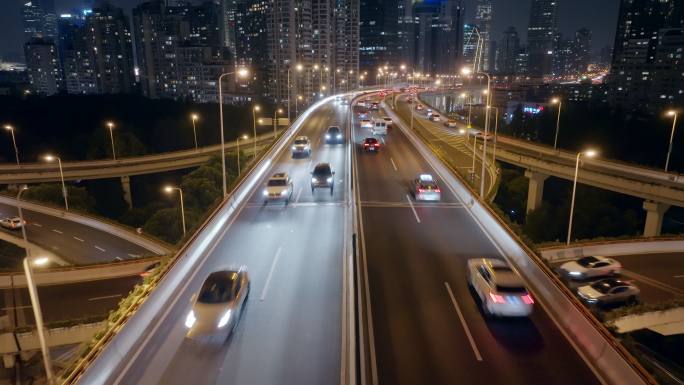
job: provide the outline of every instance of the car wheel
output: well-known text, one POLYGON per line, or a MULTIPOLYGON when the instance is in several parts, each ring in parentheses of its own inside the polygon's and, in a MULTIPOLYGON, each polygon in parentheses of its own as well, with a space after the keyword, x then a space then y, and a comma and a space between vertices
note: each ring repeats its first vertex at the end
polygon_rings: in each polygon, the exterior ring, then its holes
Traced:
POLYGON ((627 305, 636 305, 638 302, 638 300, 636 296, 630 296, 627 301, 627 305))

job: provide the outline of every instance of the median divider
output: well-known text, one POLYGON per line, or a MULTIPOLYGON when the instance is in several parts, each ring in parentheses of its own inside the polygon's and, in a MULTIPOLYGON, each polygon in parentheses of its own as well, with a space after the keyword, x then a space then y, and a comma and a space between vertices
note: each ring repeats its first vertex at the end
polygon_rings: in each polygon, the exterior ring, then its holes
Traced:
POLYGON ((238 214, 257 184, 272 165, 272 159, 287 146, 313 110, 332 100, 334 95, 321 100, 313 105, 305 112, 268 148, 264 154, 242 177, 224 200, 208 217, 189 238, 185 244, 176 254, 169 267, 155 280, 146 286, 140 298, 132 302, 123 316, 110 325, 102 337, 65 377, 63 384, 104 384, 113 382, 124 375, 126 363, 136 358, 164 316, 171 308, 170 304, 178 295, 186 280, 207 258, 210 250, 220 239, 224 229, 238 214))
POLYGON ((604 384, 656 384, 652 378, 618 341, 572 294, 547 267, 494 212, 491 208, 474 193, 456 171, 452 169, 432 151, 430 147, 420 139, 416 133, 410 131, 391 109, 386 109, 390 116, 419 152, 435 170, 442 180, 462 202, 473 219, 500 252, 501 256, 515 265, 530 285, 536 298, 582 358, 604 384))
POLYGON ((603 241, 575 243, 570 246, 563 245, 539 248, 538 251, 542 258, 550 262, 557 262, 587 256, 594 256, 598 255, 607 257, 611 256, 632 255, 641 254, 644 258, 648 258, 648 254, 679 253, 684 252, 684 238, 655 238, 650 240, 642 238, 637 239, 603 241))

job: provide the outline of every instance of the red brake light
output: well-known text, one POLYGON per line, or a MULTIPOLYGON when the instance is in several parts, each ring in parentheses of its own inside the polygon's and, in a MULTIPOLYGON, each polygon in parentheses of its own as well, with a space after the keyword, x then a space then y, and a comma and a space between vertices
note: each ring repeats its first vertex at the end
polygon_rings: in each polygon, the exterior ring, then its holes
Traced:
POLYGON ((494 294, 494 293, 489 292, 491 298, 494 303, 505 303, 503 296, 494 294))
POLYGON ((441 189, 439 188, 437 188, 433 191, 440 193, 441 191, 441 189))
POLYGON ((534 301, 530 294, 526 294, 521 297, 524 303, 528 305, 534 304, 534 301))

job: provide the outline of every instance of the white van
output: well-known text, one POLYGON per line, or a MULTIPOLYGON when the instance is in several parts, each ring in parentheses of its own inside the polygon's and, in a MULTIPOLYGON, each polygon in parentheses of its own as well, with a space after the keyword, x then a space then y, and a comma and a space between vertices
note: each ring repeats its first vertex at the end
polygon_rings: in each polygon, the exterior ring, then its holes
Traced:
POLYGON ((375 119, 373 123, 372 132, 373 135, 386 135, 387 133, 387 123, 382 119, 375 119))

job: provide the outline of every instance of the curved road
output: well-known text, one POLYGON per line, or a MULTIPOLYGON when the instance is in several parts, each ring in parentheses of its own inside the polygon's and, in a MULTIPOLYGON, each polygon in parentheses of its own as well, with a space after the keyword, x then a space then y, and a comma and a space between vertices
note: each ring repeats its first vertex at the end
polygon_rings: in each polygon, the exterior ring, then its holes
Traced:
MULTIPOLYGON (((361 210, 361 243, 367 263, 378 379, 378 384, 522 384, 599 384, 598 380, 542 308, 538 305, 529 320, 486 319, 466 284, 465 267, 467 258, 498 255, 497 249, 468 213, 462 202, 442 185, 442 202, 435 204, 416 203, 410 196, 408 184, 421 173, 435 173, 398 128, 393 128, 385 139, 386 144, 378 154, 364 153, 357 145, 356 162, 361 210)), ((355 142, 360 143, 370 132, 355 125, 355 142)))

